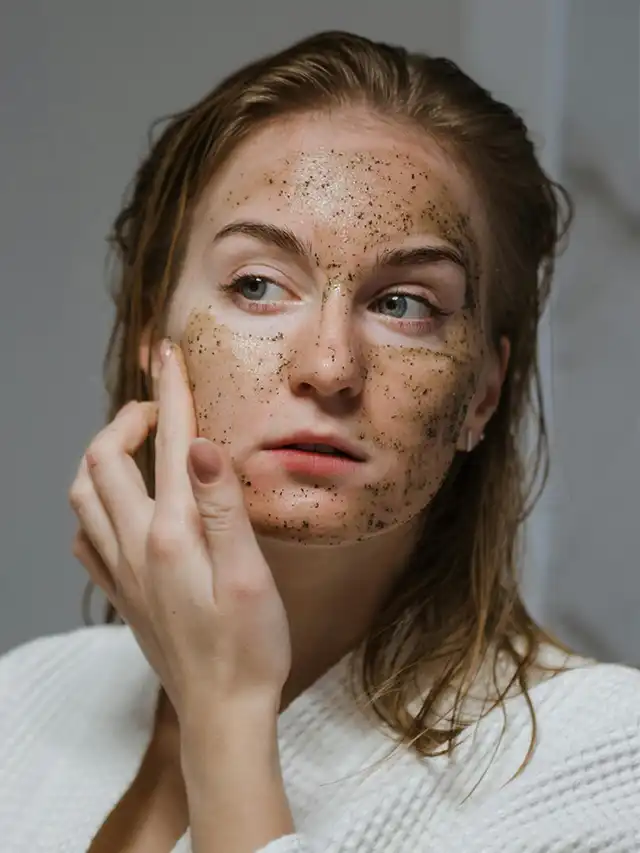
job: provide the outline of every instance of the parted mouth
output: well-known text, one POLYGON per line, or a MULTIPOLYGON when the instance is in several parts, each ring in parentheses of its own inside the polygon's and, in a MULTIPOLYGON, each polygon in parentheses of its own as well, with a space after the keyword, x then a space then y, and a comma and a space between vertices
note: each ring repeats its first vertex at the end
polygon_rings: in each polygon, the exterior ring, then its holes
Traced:
POLYGON ((266 449, 275 450, 296 450, 301 452, 316 453, 338 456, 361 462, 365 461, 367 456, 359 447, 348 440, 334 435, 322 435, 306 432, 296 434, 279 439, 269 443, 266 449))
POLYGON ((323 444, 288 444, 276 449, 284 450, 288 449, 311 453, 315 453, 327 455, 339 456, 345 458, 354 459, 354 457, 347 453, 329 445, 323 444))

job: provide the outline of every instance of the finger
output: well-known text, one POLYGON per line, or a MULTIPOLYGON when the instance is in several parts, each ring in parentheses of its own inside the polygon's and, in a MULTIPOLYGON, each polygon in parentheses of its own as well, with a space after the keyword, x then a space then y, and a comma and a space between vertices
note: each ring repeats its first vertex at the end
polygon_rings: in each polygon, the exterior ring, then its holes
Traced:
POLYGON ((125 451, 130 454, 135 453, 139 448, 146 437, 157 425, 158 415, 158 403, 153 401, 142 401, 132 400, 123 406, 116 414, 112 421, 105 426, 97 435, 92 445, 100 439, 118 435, 124 442, 125 451), (132 432, 129 426, 133 423, 138 426, 138 432, 132 432), (146 432, 141 430, 142 422, 146 423, 146 432))
POLYGON ((129 544, 131 539, 139 538, 141 526, 147 521, 154 503, 148 496, 145 489, 140 489, 141 475, 131 455, 137 451, 157 422, 157 404, 141 401, 120 414, 92 442, 86 454, 88 470, 98 496, 113 526, 121 548, 125 554, 132 553, 129 544))
POLYGON ((102 590, 114 606, 116 596, 115 585, 108 569, 100 555, 88 537, 85 531, 80 530, 75 534, 72 551, 74 555, 87 571, 92 582, 102 590))
POLYGON ((134 400, 130 400, 122 406, 116 414, 114 420, 118 419, 124 414, 131 411, 137 405, 139 401, 134 400))
POLYGON ((190 446, 188 469, 193 493, 205 535, 209 552, 214 564, 214 580, 216 587, 225 582, 224 567, 233 567, 233 582, 239 586, 258 589, 269 579, 265 571, 266 563, 258 544, 246 510, 242 488, 227 454, 218 446, 203 438, 197 438, 190 446))
POLYGON ((186 370, 180 348, 168 341, 163 341, 161 350, 162 366, 159 379, 159 411, 155 450, 156 515, 160 518, 181 520, 193 514, 194 501, 187 468, 187 459, 190 444, 197 434, 193 399, 186 375, 186 370))
POLYGON ((100 557, 108 566, 115 567, 118 563, 120 550, 115 531, 108 515, 97 493, 88 469, 87 458, 83 456, 77 475, 69 491, 69 502, 79 522, 81 528, 85 531, 84 538, 88 536, 100 557))
MULTIPOLYGON (((112 425, 119 421, 123 416, 131 414, 138 406, 143 405, 149 407, 152 416, 155 411, 156 420, 157 422, 157 402, 144 402, 135 400, 131 400, 124 405, 115 415, 111 424, 107 425, 105 431, 110 431, 112 425)), ((146 496, 148 494, 147 487, 141 472, 136 464, 132 469, 135 479, 135 483, 140 491, 146 496)), ((155 424, 151 427, 151 431, 154 428, 155 424)), ((135 453, 134 449, 131 453, 135 453)))

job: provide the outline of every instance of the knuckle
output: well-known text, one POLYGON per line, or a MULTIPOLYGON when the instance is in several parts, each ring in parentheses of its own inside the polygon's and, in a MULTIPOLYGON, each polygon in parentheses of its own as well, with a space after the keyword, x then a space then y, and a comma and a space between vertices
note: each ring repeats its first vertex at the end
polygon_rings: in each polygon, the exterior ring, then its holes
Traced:
POLYGON ((90 496, 91 488, 90 484, 85 481, 84 478, 78 478, 71 486, 68 493, 68 498, 70 506, 77 514, 85 505, 90 496))
POLYGON ((236 600, 240 601, 249 602, 261 599, 265 593, 265 584, 258 579, 246 577, 240 577, 234 579, 230 584, 228 591, 236 600))
POLYGON ((221 505, 210 502, 202 501, 199 506, 200 516, 207 531, 214 533, 226 533, 238 528, 239 518, 239 514, 237 508, 231 505, 221 505))
POLYGON ((105 465, 112 454, 112 444, 107 433, 103 433, 100 437, 95 439, 88 447, 86 454, 90 469, 98 467, 101 468, 105 465))
POLYGON ((182 528, 173 522, 155 522, 151 525, 148 536, 147 546, 150 557, 156 560, 170 560, 184 553, 184 536, 182 528))
POLYGON ((245 571, 240 570, 222 581, 222 590, 225 599, 233 601, 240 607, 251 607, 260 605, 274 593, 264 577, 249 570, 245 571))

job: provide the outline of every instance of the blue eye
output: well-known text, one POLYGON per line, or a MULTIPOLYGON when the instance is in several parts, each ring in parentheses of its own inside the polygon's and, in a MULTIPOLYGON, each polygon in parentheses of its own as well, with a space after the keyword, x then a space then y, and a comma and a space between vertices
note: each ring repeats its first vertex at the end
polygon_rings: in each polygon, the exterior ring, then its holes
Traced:
POLYGON ((434 306, 426 299, 414 294, 390 293, 380 298, 375 305, 379 306, 375 313, 382 313, 386 316, 398 319, 420 320, 438 313, 438 309, 434 306), (407 312, 411 310, 412 303, 414 306, 414 313, 417 308, 417 316, 411 316, 407 317, 407 312), (387 309, 388 313, 382 309, 387 309))
POLYGON ((264 297, 270 285, 282 290, 281 288, 270 280, 260 276, 248 274, 237 276, 230 284, 230 288, 241 295, 249 301, 259 301, 264 297))

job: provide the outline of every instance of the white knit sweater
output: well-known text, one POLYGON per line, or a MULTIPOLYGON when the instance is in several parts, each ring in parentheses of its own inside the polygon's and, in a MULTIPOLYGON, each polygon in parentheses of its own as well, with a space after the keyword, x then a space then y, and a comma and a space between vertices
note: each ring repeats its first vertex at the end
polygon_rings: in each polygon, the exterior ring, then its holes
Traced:
MULTIPOLYGON (((357 709, 346 688, 346 657, 301 695, 279 716, 278 731, 283 775, 297 833, 271 842, 261 853, 515 853, 640 853, 640 673, 617 665, 581 665, 536 686, 532 692, 539 725, 539 747, 523 773, 505 786, 525 758, 530 736, 529 715, 523 698, 508 699, 508 730, 486 776, 467 799, 489 764, 504 720, 499 708, 486 716, 453 756, 422 759, 404 748, 375 768, 370 765, 387 755, 394 742, 357 709)), ((135 777, 152 733, 158 683, 127 627, 100 626, 35 640, 0 658, 0 850, 4 853, 85 853, 96 831, 135 777)), ((174 853, 190 853, 189 832, 175 846, 174 853)))

